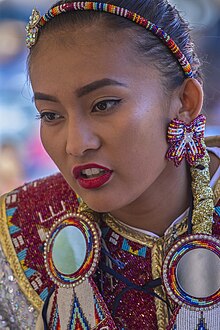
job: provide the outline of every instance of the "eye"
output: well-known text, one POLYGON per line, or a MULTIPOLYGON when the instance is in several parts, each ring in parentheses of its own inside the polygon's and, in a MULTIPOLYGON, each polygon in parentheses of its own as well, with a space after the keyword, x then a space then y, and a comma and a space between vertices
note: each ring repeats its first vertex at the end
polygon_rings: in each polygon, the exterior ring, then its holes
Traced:
POLYGON ((62 118, 63 117, 58 114, 53 112, 48 112, 44 111, 46 112, 42 112, 36 115, 36 119, 40 119, 42 121, 49 123, 51 123, 62 118))
POLYGON ((104 100, 97 103, 93 106, 92 111, 93 112, 109 112, 115 110, 115 109, 119 104, 122 100, 120 99, 114 99, 110 100, 104 100))

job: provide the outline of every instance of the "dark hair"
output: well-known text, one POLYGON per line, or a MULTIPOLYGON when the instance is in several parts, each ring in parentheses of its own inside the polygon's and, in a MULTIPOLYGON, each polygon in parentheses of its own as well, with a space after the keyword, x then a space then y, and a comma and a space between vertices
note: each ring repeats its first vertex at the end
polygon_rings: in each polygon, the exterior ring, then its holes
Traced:
MULTIPOLYGON (((114 15, 102 12, 80 11, 76 11, 58 15, 51 20, 40 30, 39 39, 46 33, 64 29, 64 27, 86 25, 96 23, 101 20, 108 27, 115 30, 127 30, 132 32, 134 48, 140 56, 148 62, 151 60, 151 64, 155 65, 166 79, 166 87, 171 90, 182 84, 185 77, 182 69, 169 49, 156 37, 150 32, 134 23, 124 18, 114 15)), ((146 18, 164 30, 175 41, 190 63, 193 71, 194 77, 202 84, 201 63, 195 51, 195 45, 191 38, 189 25, 180 15, 177 9, 169 4, 167 0, 114 0, 110 1, 100 0, 99 2, 104 3, 106 2, 115 5, 126 8, 146 18)), ((31 58, 36 46, 31 49, 28 61, 30 67, 31 58)), ((55 3, 58 5, 72 1, 66 0, 55 3)))

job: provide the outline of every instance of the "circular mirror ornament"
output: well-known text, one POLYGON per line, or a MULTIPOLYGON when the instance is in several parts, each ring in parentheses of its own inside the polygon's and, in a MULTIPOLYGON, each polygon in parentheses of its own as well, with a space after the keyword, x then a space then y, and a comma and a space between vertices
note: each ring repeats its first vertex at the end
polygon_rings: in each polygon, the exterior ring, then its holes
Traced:
POLYGON ((168 295, 178 304, 192 310, 207 310, 216 307, 220 305, 220 241, 215 237, 203 234, 196 235, 191 235, 181 239, 173 245, 166 255, 164 260, 162 273, 163 281, 165 287, 168 295))
POLYGON ((47 272, 54 283, 59 286, 64 287, 73 287, 80 284, 94 273, 98 264, 100 255, 100 232, 96 223, 84 215, 76 213, 69 213, 60 219, 55 223, 53 225, 47 236, 44 249, 44 260, 47 272))

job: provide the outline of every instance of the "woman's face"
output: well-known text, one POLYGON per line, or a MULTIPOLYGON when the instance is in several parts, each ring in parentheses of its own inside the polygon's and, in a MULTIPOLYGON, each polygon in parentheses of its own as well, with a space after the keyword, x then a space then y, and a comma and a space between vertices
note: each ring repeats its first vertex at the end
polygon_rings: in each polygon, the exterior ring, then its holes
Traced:
POLYGON ((41 128, 41 139, 47 152, 56 164, 69 184, 83 199, 93 209, 100 212, 109 212, 125 207, 131 203, 140 200, 153 186, 167 165, 165 154, 167 149, 166 136, 166 130, 167 124, 171 117, 168 103, 162 88, 161 80, 158 72, 153 66, 144 64, 140 57, 132 50, 132 44, 124 32, 117 33, 117 41, 113 33, 103 34, 99 27, 94 26, 89 29, 79 29, 69 38, 67 34, 46 36, 44 40, 39 40, 36 51, 31 60, 30 74, 37 108, 42 117, 41 128))

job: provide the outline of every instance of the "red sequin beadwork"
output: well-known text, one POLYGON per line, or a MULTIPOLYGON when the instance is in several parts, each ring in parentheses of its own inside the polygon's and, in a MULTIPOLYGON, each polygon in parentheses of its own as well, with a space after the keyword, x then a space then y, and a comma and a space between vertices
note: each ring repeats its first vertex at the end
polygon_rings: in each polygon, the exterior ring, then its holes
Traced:
MULTIPOLYGON (((137 330, 137 324, 140 329, 149 329, 154 330, 158 329, 157 322, 156 309, 153 296, 149 294, 131 289, 122 295, 117 308, 113 314, 115 301, 126 285, 122 282, 118 280, 99 270, 96 280, 96 282, 100 289, 106 303, 114 319, 118 329, 122 329, 137 330)), ((111 256, 112 261, 112 268, 133 283, 140 286, 151 280, 152 280, 151 257, 151 249, 145 246, 127 239, 116 233, 104 224, 101 227, 106 248, 111 256)), ((102 256, 103 262, 105 262, 104 256, 102 256)))
POLYGON ((6 200, 6 213, 8 221, 9 230, 14 247, 24 273, 33 288, 43 301, 45 300, 52 285, 44 265, 43 252, 43 246, 47 233, 55 221, 61 216, 67 212, 74 212, 78 206, 78 202, 75 194, 70 188, 61 175, 57 174, 48 178, 39 180, 29 184, 24 185, 23 187, 8 194, 6 200))

